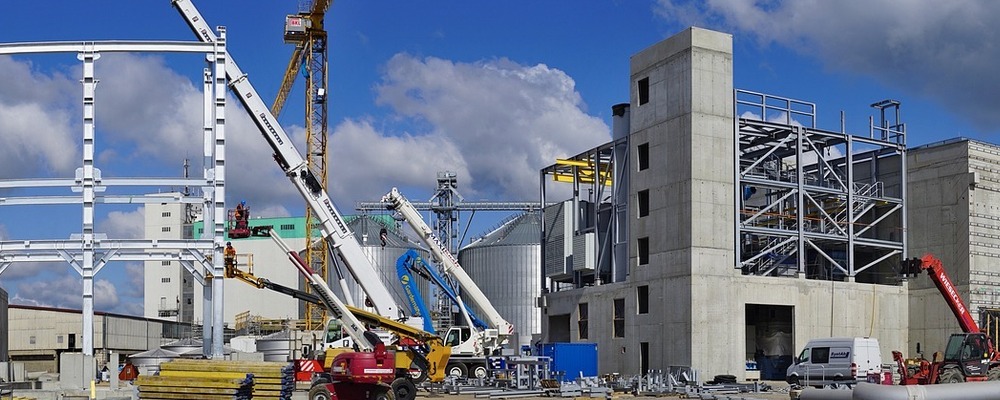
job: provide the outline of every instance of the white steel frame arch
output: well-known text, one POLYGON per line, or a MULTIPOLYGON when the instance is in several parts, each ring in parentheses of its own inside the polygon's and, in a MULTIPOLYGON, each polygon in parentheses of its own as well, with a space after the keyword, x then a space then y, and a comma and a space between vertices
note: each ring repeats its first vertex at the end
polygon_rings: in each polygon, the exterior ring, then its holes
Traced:
POLYGON ((225 215, 225 99, 226 87, 225 64, 228 59, 224 27, 218 27, 219 40, 211 43, 179 41, 115 41, 0 43, 0 55, 18 55, 52 53, 77 53, 77 57, 83 64, 83 127, 82 163, 73 178, 51 178, 0 180, 0 189, 23 188, 68 188, 74 195, 9 197, 0 199, 0 205, 33 205, 82 204, 82 231, 64 240, 0 240, 0 275, 14 262, 67 262, 83 278, 82 299, 82 351, 85 356, 94 356, 94 277, 111 261, 176 261, 192 274, 195 280, 205 287, 205 328, 205 340, 204 355, 219 358, 223 355, 223 317, 222 308, 224 267, 222 261, 225 215), (207 54, 208 67, 204 69, 204 173, 202 178, 103 178, 95 163, 95 110, 97 78, 95 74, 95 64, 101 54, 110 52, 199 53, 207 54), (139 203, 203 204, 206 224, 211 221, 212 225, 200 239, 109 239, 94 230, 94 212, 97 204, 134 204, 139 203), (202 199, 179 195, 149 197, 142 194, 109 195, 101 194, 109 187, 151 187, 183 186, 201 188, 202 199))

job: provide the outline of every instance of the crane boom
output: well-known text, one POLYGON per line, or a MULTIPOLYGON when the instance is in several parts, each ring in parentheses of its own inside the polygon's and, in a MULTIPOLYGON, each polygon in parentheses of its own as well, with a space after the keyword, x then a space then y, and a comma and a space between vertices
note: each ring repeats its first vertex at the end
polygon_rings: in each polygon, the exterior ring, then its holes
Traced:
MULTIPOLYGON (((251 118, 274 152, 274 158, 315 214, 322 237, 328 241, 329 247, 336 249, 347 268, 364 290, 379 315, 388 318, 398 318, 401 311, 373 265, 320 182, 309 169, 307 164, 290 139, 252 85, 247 76, 238 66, 232 57, 227 57, 225 69, 230 88, 251 118)), ((173 5, 202 42, 213 42, 218 39, 191 0, 171 0, 173 5)))
POLYGON ((903 260, 903 273, 909 275, 915 275, 922 271, 927 271, 929 276, 946 301, 949 307, 955 316, 961 328, 964 333, 977 333, 982 332, 974 318, 970 314, 967 306, 961 297, 953 283, 947 274, 941 261, 933 255, 928 254, 919 259, 903 260))
POLYGON ((496 329, 502 339, 513 334, 514 326, 504 319, 477 285, 466 272, 451 253, 434 234, 432 229, 424 222, 416 208, 399 192, 397 188, 394 188, 382 198, 382 202, 387 204, 389 208, 397 211, 403 218, 416 232, 422 242, 427 245, 430 251, 439 262, 445 274, 455 278, 463 295, 482 311, 491 328, 496 329))
POLYGON ((291 250, 272 228, 267 234, 284 252, 313 289, 313 293, 333 316, 341 321, 345 329, 363 351, 373 351, 376 343, 370 343, 363 333, 367 330, 364 325, 355 315, 332 291, 326 283, 325 279, 310 268, 300 256, 297 251, 291 250))
MULTIPOLYGON (((404 271, 411 271, 421 277, 435 284, 452 302, 459 307, 470 326, 474 326, 480 329, 487 329, 488 325, 477 316, 473 310, 463 303, 460 297, 445 279, 438 274, 435 269, 425 263, 414 249, 410 249, 397 259, 397 271, 401 278, 404 271)), ((419 292, 414 294, 419 297, 419 292)))

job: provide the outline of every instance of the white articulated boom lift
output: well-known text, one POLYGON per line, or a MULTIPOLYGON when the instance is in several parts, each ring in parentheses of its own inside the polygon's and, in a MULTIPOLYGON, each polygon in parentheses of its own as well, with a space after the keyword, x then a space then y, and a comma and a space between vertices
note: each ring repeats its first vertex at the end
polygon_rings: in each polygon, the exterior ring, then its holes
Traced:
MULTIPOLYGON (((484 377, 488 371, 485 357, 499 352, 507 340, 514 332, 514 326, 503 318, 482 291, 461 266, 456 259, 434 234, 432 229, 426 224, 415 207, 394 187, 390 192, 383 196, 382 201, 388 208, 396 211, 416 232, 420 239, 427 246, 446 276, 456 279, 461 296, 482 311, 484 319, 489 328, 479 329, 472 325, 451 327, 445 337, 445 344, 452 346, 451 354, 447 368, 447 374, 455 376, 484 377)), ((460 309, 469 321, 464 305, 459 304, 460 309)))
MULTIPOLYGON (((405 317, 386 286, 382 282, 376 269, 366 255, 319 180, 313 175, 305 161, 249 81, 246 75, 231 57, 226 57, 225 70, 229 85, 274 152, 274 159, 305 200, 316 216, 322 237, 333 254, 337 254, 364 291, 376 312, 368 313, 362 310, 349 308, 332 293, 324 278, 312 271, 297 254, 284 246, 286 252, 306 278, 328 310, 339 318, 361 351, 344 353, 336 356, 326 381, 316 379, 308 397, 312 400, 335 400, 339 397, 350 399, 409 400, 416 394, 410 379, 399 378, 395 370, 395 354, 385 350, 384 344, 372 333, 366 330, 360 320, 400 332, 410 328, 409 338, 422 337, 418 329, 395 326, 397 318, 405 317)), ((190 0, 170 0, 199 39, 205 42, 214 42, 219 39, 190 0)), ((440 369, 430 364, 427 375, 436 375, 440 369)), ((441 362, 446 361, 448 348, 444 348, 444 357, 441 362)), ((423 338, 431 341, 432 335, 423 338)))

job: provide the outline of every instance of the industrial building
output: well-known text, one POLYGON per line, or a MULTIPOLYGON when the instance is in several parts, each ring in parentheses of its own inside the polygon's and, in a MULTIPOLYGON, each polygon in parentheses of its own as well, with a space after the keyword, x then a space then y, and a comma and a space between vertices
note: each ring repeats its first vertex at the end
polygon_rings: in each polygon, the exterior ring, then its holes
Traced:
MULTIPOLYGON (((22 372, 59 372, 60 354, 80 352, 82 343, 81 320, 81 311, 44 307, 20 305, 10 305, 5 311, 9 318, 9 327, 5 331, 7 339, 3 346, 9 346, 9 357, 2 358, 24 366, 22 372)), ((126 356, 146 351, 176 340, 191 329, 190 325, 153 318, 147 318, 99 312, 95 312, 95 359, 98 365, 103 365, 113 356, 117 362, 123 362, 126 356)), ((23 375, 17 380, 24 380, 23 375)))
POLYGON ((731 35, 692 27, 631 57, 630 103, 614 107, 614 141, 542 170, 542 201, 556 204, 545 209, 542 247, 545 274, 549 281, 541 302, 544 341, 598 342, 600 373, 634 374, 676 366, 694 367, 707 377, 720 374, 744 376, 746 361, 761 357, 776 379, 809 338, 833 336, 878 336, 889 360, 889 349, 908 348, 907 286, 891 276, 904 251, 905 138, 892 122, 861 134, 824 131, 813 126, 815 107, 805 102, 734 90, 731 35), (573 184, 574 197, 567 201, 546 198, 548 179, 573 184))

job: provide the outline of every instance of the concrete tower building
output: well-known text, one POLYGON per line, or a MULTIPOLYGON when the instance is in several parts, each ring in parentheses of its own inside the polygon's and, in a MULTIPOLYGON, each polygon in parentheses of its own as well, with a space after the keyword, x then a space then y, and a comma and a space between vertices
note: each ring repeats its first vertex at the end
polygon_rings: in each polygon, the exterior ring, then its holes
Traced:
MULTIPOLYGON (((987 330, 996 341, 1000 326, 1000 210, 1000 146, 963 138, 958 138, 914 148, 908 154, 909 185, 908 190, 910 257, 918 257, 929 253, 938 257, 968 306, 970 315, 978 320, 981 328, 987 330)), ((961 332, 946 302, 925 273, 910 280, 909 346, 906 353, 913 354, 919 342, 925 354, 944 349, 949 334, 961 332)))
POLYGON ((881 340, 884 360, 891 360, 889 351, 907 346, 907 288, 896 279, 879 279, 903 255, 901 167, 886 167, 881 159, 899 153, 904 145, 882 140, 854 139, 848 134, 821 131, 787 116, 783 123, 772 123, 765 109, 753 124, 736 115, 731 35, 692 27, 631 57, 631 99, 627 109, 616 106, 616 115, 625 116, 628 125, 627 154, 619 154, 620 140, 585 153, 565 165, 591 166, 593 170, 560 175, 558 167, 543 171, 580 181, 611 183, 605 158, 613 158, 615 193, 608 195, 595 185, 589 199, 578 199, 584 188, 574 186, 575 200, 544 209, 543 254, 545 277, 550 280, 540 301, 545 341, 597 342, 599 351, 599 373, 635 374, 675 366, 694 367, 707 379, 722 373, 744 377, 747 359, 765 355, 782 379, 787 363, 810 338, 836 336, 874 336, 881 340), (877 180, 895 177, 888 194, 868 207, 857 207, 855 176, 877 180), (739 194, 748 181, 760 187, 758 194, 766 202, 756 206, 746 204, 739 194), (778 153, 774 166, 781 172, 769 178, 748 172, 778 153), (873 148, 867 162, 848 157, 854 140, 873 148), (789 261, 789 265, 750 263, 767 256, 789 261), (605 203, 624 188, 628 205, 605 203), (848 150, 834 155, 821 150, 840 144, 848 150), (856 233, 851 227, 866 221, 873 226, 856 233), (757 129, 759 137, 746 139, 743 132, 757 129), (809 161, 805 149, 822 155, 809 161), (744 247, 748 243, 759 245, 750 251, 744 247), (859 166, 867 166, 868 175, 862 174, 859 166), (884 207, 886 216, 874 214, 884 207))

